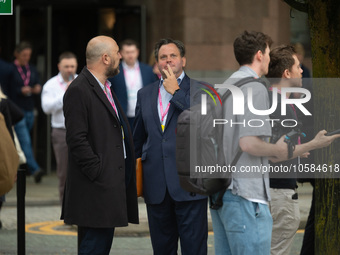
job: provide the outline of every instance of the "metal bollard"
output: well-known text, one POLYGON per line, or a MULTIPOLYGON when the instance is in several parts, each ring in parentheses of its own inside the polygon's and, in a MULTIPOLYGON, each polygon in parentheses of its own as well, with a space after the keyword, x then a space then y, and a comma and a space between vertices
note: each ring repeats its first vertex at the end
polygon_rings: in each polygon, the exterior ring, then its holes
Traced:
POLYGON ((18 255, 25 255, 25 205, 26 183, 26 170, 24 169, 18 169, 17 178, 17 245, 18 255))

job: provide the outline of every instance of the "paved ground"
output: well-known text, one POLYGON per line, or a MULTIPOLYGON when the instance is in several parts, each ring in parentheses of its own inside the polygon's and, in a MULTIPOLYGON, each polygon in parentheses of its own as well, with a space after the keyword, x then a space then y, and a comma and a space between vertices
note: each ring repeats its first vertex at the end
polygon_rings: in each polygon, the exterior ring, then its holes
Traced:
MULTIPOLYGON (((60 214, 60 209, 57 190, 57 178, 52 174, 43 179, 42 184, 36 185, 31 178, 27 178, 26 205, 26 254, 39 255, 56 254, 76 254, 77 250, 77 243, 76 228, 71 226, 66 226, 59 220, 60 214)), ((152 250, 147 222, 146 209, 142 198, 139 202, 140 220, 142 224, 117 229, 115 235, 114 242, 112 247, 111 254, 127 255, 152 254, 152 250)), ((16 193, 15 188, 7 195, 7 201, 4 206, 0 216, 3 223, 3 228, 0 232, 0 255, 9 254, 17 254, 17 221, 16 198, 16 193)), ((306 221, 309 210, 311 195, 311 186, 305 185, 299 188, 299 197, 302 221, 300 225, 301 230, 299 230, 295 238, 291 254, 299 254, 303 236, 303 228, 306 221)), ((213 255, 213 232, 210 231, 208 241, 208 254, 213 255)), ((209 215, 209 229, 212 230, 211 225, 211 220, 209 215)))
MULTIPOLYGON (((75 229, 71 230, 69 226, 55 228, 58 231, 66 232, 60 235, 54 234, 35 234, 28 232, 26 234, 26 255, 73 255, 77 253, 77 239, 75 229)), ((122 255, 152 255, 152 248, 149 236, 129 236, 125 237, 119 236, 115 236, 110 255, 111 254, 122 255)), ((0 230, 0 255, 17 254, 16 230, 0 230)), ((290 255, 299 255, 303 236, 303 233, 299 232, 296 235, 290 255)), ((214 246, 213 237, 213 233, 209 233, 208 240, 208 255, 214 255, 213 244, 214 246)))

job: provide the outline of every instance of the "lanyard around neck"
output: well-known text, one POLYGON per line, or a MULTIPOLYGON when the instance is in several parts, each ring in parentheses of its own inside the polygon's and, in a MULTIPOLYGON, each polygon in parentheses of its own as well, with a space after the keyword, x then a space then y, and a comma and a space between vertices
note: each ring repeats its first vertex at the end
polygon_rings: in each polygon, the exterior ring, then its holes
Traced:
POLYGON ((61 88, 62 89, 65 91, 66 91, 67 85, 67 83, 61 81, 59 76, 57 76, 57 80, 59 84, 59 85, 61 88))
POLYGON ((113 108, 116 113, 117 117, 119 118, 117 109, 113 100, 113 98, 108 82, 105 82, 104 88, 104 92, 106 95, 109 101, 113 108))
POLYGON ((170 101, 168 104, 165 110, 163 112, 163 104, 161 95, 160 91, 160 87, 159 89, 159 94, 158 92, 159 101, 159 105, 161 117, 161 123, 162 131, 164 132, 165 125, 163 123, 164 119, 168 112, 170 107, 170 101))
POLYGON ((133 76, 131 80, 129 76, 126 71, 125 68, 123 68, 124 76, 126 80, 126 85, 131 89, 133 89, 135 86, 137 82, 140 68, 138 67, 134 67, 133 70, 133 76))
POLYGON ((20 75, 24 83, 24 86, 28 86, 30 81, 31 73, 28 63, 26 66, 25 64, 26 72, 26 76, 23 71, 23 70, 18 61, 19 60, 15 60, 14 63, 15 64, 20 75))

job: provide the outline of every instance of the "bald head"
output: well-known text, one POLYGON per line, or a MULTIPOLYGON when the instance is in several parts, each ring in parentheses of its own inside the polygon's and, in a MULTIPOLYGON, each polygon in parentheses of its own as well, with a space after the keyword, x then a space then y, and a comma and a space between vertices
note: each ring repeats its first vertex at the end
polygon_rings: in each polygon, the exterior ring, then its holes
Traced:
POLYGON ((86 51, 86 63, 88 70, 104 84, 106 79, 109 77, 113 77, 119 73, 119 63, 121 56, 119 52, 119 48, 116 42, 111 37, 103 36, 97 36, 90 40, 87 46, 86 51))
POLYGON ((86 61, 87 65, 90 65, 100 60, 100 59, 104 54, 108 54, 113 51, 115 47, 119 48, 118 47, 116 43, 112 38, 105 36, 99 36, 92 38, 87 45, 86 52, 86 61))

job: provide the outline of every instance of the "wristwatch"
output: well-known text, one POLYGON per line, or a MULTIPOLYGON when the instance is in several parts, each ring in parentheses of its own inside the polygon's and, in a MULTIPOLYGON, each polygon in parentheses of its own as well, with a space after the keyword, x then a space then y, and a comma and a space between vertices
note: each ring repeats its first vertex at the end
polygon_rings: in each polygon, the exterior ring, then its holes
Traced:
POLYGON ((175 92, 173 93, 173 97, 177 92, 181 89, 179 89, 175 90, 175 92))

